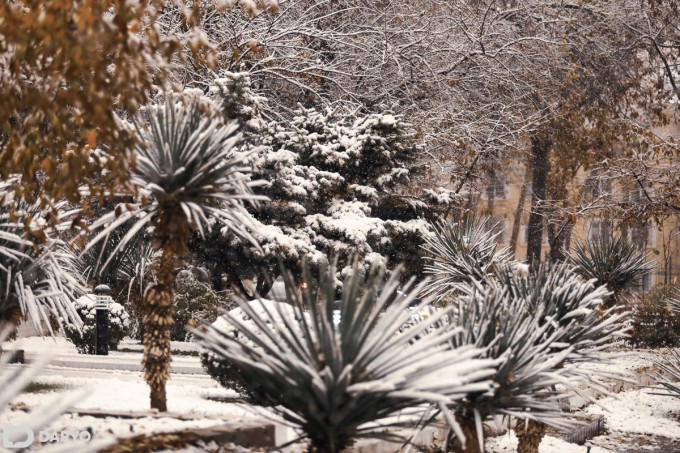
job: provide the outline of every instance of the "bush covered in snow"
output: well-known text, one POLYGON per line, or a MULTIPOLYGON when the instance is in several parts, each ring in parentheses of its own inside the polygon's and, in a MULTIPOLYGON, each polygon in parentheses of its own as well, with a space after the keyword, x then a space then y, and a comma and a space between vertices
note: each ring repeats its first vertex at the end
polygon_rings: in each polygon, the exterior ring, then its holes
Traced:
MULTIPOLYGON (((246 382, 244 377, 238 365, 231 360, 208 351, 201 354, 201 362, 207 373, 224 387, 236 391, 242 395, 248 397, 252 402, 262 405, 269 405, 276 402, 268 398, 263 398, 258 390, 257 382, 246 382)), ((258 327, 252 317, 240 307, 231 310, 212 323, 211 327, 249 347, 257 347, 251 338, 233 327, 228 321, 228 316, 238 321, 244 330, 257 331, 258 327)), ((277 326, 282 323, 282 317, 278 314, 281 309, 288 315, 294 316, 293 307, 287 304, 264 299, 259 299, 245 302, 271 330, 275 331, 277 326)), ((302 332, 298 329, 295 334, 301 336, 302 332)))
POLYGON ((632 303, 632 328, 629 341, 634 347, 676 347, 680 345, 680 311, 674 309, 673 304, 677 300, 679 288, 674 285, 658 285, 638 300, 632 303))
POLYGON ((227 72, 210 91, 210 97, 221 99, 225 118, 245 125, 244 151, 249 151, 256 178, 266 180, 270 184, 256 189, 272 201, 248 210, 254 218, 248 229, 260 245, 259 249, 225 229, 209 236, 206 241, 195 241, 194 248, 218 278, 223 274, 246 295, 256 297, 244 282, 248 280, 255 281, 259 295, 266 297, 270 282, 277 278, 279 260, 299 278, 303 258, 317 272, 326 265, 331 254, 339 257, 335 283, 339 286, 348 270, 348 257, 358 255, 364 272, 375 265, 391 268, 404 262, 408 276, 422 271, 420 244, 429 232, 427 220, 456 202, 456 197, 444 190, 414 196, 409 186, 420 151, 414 129, 400 117, 389 112, 366 114, 342 108, 320 110, 299 108, 288 121, 266 121, 261 113, 265 100, 251 92, 248 76, 227 72))
MULTIPOLYGON (((88 294, 77 299, 73 304, 75 309, 83 322, 82 333, 70 323, 65 326, 65 332, 66 336, 76 347, 79 352, 85 354, 95 354, 96 350, 96 318, 95 299, 92 295, 88 294)), ((116 350, 119 343, 128 334, 130 327, 130 317, 127 311, 121 304, 114 302, 110 305, 108 334, 109 342, 109 349, 116 350)))
POLYGON ((174 323, 170 331, 171 341, 187 341, 191 335, 187 330, 187 326, 193 325, 210 324, 217 319, 220 309, 227 308, 227 301, 222 299, 207 283, 200 281, 191 270, 184 270, 178 274, 175 284, 175 304, 174 323))

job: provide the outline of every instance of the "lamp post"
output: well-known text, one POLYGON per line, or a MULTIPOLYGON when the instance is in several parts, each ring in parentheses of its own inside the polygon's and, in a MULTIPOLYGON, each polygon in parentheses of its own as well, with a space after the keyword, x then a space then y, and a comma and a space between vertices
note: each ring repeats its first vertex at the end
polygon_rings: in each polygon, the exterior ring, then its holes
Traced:
POLYGON ((99 285, 94 289, 96 316, 96 355, 108 355, 108 337, 109 315, 110 306, 112 302, 111 289, 106 285, 99 285))

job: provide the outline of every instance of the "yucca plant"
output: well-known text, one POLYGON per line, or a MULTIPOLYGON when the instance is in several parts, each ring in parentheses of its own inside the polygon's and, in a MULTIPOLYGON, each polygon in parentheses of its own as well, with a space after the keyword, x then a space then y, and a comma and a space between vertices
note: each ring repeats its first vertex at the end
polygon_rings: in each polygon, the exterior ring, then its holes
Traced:
MULTIPOLYGON (((623 313, 615 314, 611 308, 603 313, 597 309, 610 293, 605 287, 594 285, 594 281, 585 281, 566 265, 540 267, 532 275, 519 272, 520 266, 509 260, 503 260, 485 273, 461 283, 457 270, 450 267, 429 267, 426 272, 433 273, 435 285, 450 278, 457 282, 448 286, 449 294, 443 293, 455 308, 451 328, 462 328, 460 335, 452 337, 452 347, 470 344, 486 349, 488 357, 502 360, 494 379, 494 390, 485 394, 469 395, 455 412, 467 434, 477 431, 476 442, 456 447, 459 451, 476 452, 483 450, 481 423, 491 415, 507 415, 523 420, 516 426, 522 452, 536 452, 547 425, 566 427, 568 423, 555 400, 555 386, 560 383, 578 392, 578 384, 587 381, 592 377, 566 365, 574 361, 599 359, 598 352, 624 333, 623 313)), ((447 237, 435 235, 431 240, 431 251, 446 250, 447 255, 438 259, 453 262, 465 261, 472 258, 451 256, 465 253, 464 249, 446 249, 447 237), (432 243, 438 241, 445 243, 433 247, 432 243)), ((480 263, 468 267, 481 269, 491 254, 487 252, 480 263)), ((430 293, 441 292, 441 288, 429 288, 430 293)), ((485 244, 487 235, 479 234, 480 240, 485 244)))
POLYGON ((615 238, 611 236, 602 236, 594 240, 589 239, 582 243, 576 243, 572 252, 569 256, 569 260, 575 268, 575 272, 587 279, 595 279, 598 285, 604 285, 613 293, 605 302, 604 308, 609 308, 619 303, 624 291, 634 286, 635 282, 642 278, 654 268, 654 264, 647 260, 645 251, 630 243, 622 236, 615 238))
POLYGON ((135 167, 131 176, 131 183, 137 188, 138 204, 122 204, 93 223, 92 229, 103 228, 86 248, 105 238, 118 228, 134 220, 112 252, 113 256, 147 227, 151 227, 152 247, 160 253, 155 268, 155 282, 148 283, 144 292, 142 325, 144 350, 143 363, 145 378, 150 387, 150 407, 163 411, 167 410, 165 385, 169 375, 170 353, 170 328, 173 322, 173 288, 176 272, 183 258, 188 255, 188 241, 194 232, 201 234, 216 220, 223 225, 252 240, 244 224, 248 216, 243 205, 244 201, 253 202, 260 197, 253 195, 252 187, 261 183, 250 180, 249 169, 245 165, 246 156, 235 153, 233 148, 239 138, 234 124, 226 125, 201 113, 196 103, 186 106, 168 99, 164 105, 147 108, 146 121, 138 120, 136 126, 143 145, 136 149, 135 167))
POLYGON ((468 214, 464 219, 457 223, 441 222, 432 224, 433 235, 427 237, 425 247, 430 255, 430 263, 424 267, 425 271, 432 279, 427 288, 428 293, 438 297, 454 293, 457 287, 475 282, 484 282, 497 266, 510 262, 510 254, 508 248, 503 248, 497 251, 497 238, 500 233, 491 231, 493 226, 488 217, 478 217, 473 214, 468 214))
MULTIPOLYGON (((613 340, 624 338, 629 327, 625 324, 628 314, 613 307, 603 311, 601 305, 612 293, 604 286, 597 286, 594 280, 586 281, 574 272, 568 263, 553 265, 543 265, 532 274, 527 276, 518 275, 510 269, 505 268, 496 273, 501 286, 507 289, 513 298, 525 300, 529 311, 536 319, 540 328, 547 328, 546 333, 553 337, 550 354, 562 354, 562 360, 555 365, 562 370, 568 367, 565 377, 573 382, 571 388, 576 389, 575 383, 588 382, 592 387, 596 378, 607 374, 591 369, 585 372, 569 365, 579 362, 597 363, 604 361, 600 353, 605 349, 611 347, 613 340)), ((517 425, 516 432, 519 438, 519 452, 536 452, 541 441, 545 434, 545 424, 539 420, 531 420, 526 423, 517 425)))
MULTIPOLYGON (((83 295, 85 290, 80 277, 82 270, 77 259, 63 241, 56 237, 66 225, 58 220, 50 224, 47 220, 48 213, 36 205, 18 204, 11 204, 11 181, 6 181, 0 184, 0 263, 0 328, 10 324, 16 327, 24 319, 30 319, 40 333, 46 329, 53 334, 51 324, 54 320, 61 326, 63 320, 79 328, 82 324, 78 315, 70 302, 83 295)), ((64 212, 64 218, 68 218, 70 212, 64 212)), ((56 218, 50 214, 51 220, 56 218)))
MULTIPOLYGON (((424 285, 413 287, 410 282, 404 290, 406 297, 398 297, 399 271, 394 272, 383 286, 383 273, 372 269, 364 282, 355 264, 351 275, 345 280, 340 297, 341 322, 333 322, 333 311, 336 307, 336 288, 333 265, 321 276, 319 281, 298 292, 292 277, 285 272, 287 303, 271 309, 264 304, 257 310, 244 301, 240 307, 252 320, 250 327, 238 318, 227 315, 224 329, 207 328, 195 332, 202 344, 214 353, 236 363, 243 376, 243 381, 259 399, 278 403, 272 409, 291 425, 300 428, 311 444, 311 451, 333 453, 342 451, 357 437, 385 435, 384 429, 394 423, 383 420, 408 408, 417 408, 428 403, 437 405, 451 418, 447 406, 453 406, 467 394, 489 392, 488 378, 493 372, 493 360, 478 360, 479 350, 470 345, 453 348, 445 347, 449 338, 460 333, 440 323, 449 311, 443 310, 403 328, 411 316, 408 306, 424 285)), ((312 281, 305 266, 305 281, 312 281)))
POLYGON ((461 333, 451 338, 451 348, 472 345, 485 349, 488 358, 499 360, 500 364, 493 378, 494 384, 492 391, 468 394, 463 403, 453 409, 467 439, 466 445, 454 444, 454 449, 459 452, 476 453, 483 452, 482 422, 495 415, 503 415, 563 428, 569 425, 564 417, 556 400, 555 385, 569 382, 565 369, 559 367, 570 351, 555 348, 562 331, 546 324, 541 325, 529 308, 526 299, 514 297, 510 291, 502 286, 492 283, 490 287, 457 297, 451 328, 458 328, 461 333))
MULTIPOLYGON (((680 355, 677 351, 670 349, 668 355, 662 358, 657 364, 663 373, 657 376, 657 381, 666 391, 654 394, 680 398, 680 355)), ((674 294, 674 297, 668 300, 671 309, 676 316, 680 316, 680 300, 678 300, 678 294, 674 294)))

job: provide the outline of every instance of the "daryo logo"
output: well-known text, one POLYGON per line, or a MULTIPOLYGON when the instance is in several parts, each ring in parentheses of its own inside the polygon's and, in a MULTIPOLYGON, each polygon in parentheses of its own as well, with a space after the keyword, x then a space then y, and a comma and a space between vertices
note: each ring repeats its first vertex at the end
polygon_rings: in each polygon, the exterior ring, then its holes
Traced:
MULTIPOLYGON (((18 425, 10 425, 3 428, 2 442, 2 446, 7 449, 20 449, 29 447, 35 440, 35 434, 30 426, 18 425)), ((45 431, 38 431, 38 441, 42 443, 51 442, 66 442, 75 440, 90 441, 92 436, 88 430, 82 431, 77 430, 71 431, 45 431)))

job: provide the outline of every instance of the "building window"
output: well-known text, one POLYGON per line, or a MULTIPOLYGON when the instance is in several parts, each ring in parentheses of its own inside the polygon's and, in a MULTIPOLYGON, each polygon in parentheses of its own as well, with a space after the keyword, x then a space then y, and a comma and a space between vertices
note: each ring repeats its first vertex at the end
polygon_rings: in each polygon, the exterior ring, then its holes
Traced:
POLYGON ((505 182, 503 178, 494 173, 491 175, 489 184, 487 187, 487 196, 493 195, 494 198, 499 199, 506 199, 506 186, 505 182))
POLYGON ((593 170, 584 182, 584 192, 586 199, 593 200, 599 199, 599 198, 611 196, 612 192, 612 185, 611 180, 603 178, 597 170, 593 170))
POLYGON ((502 217, 498 216, 490 216, 488 224, 494 234, 498 233, 496 240, 499 244, 508 245, 509 243, 509 238, 507 233, 506 222, 502 217))
POLYGON ((590 219, 588 229, 588 240, 592 242, 600 241, 609 236, 610 238, 613 234, 613 226, 611 220, 604 218, 597 217, 590 219))
POLYGON ((641 248, 654 247, 656 244, 656 228, 650 223, 645 223, 645 224, 629 227, 623 232, 630 244, 637 246, 641 248))

